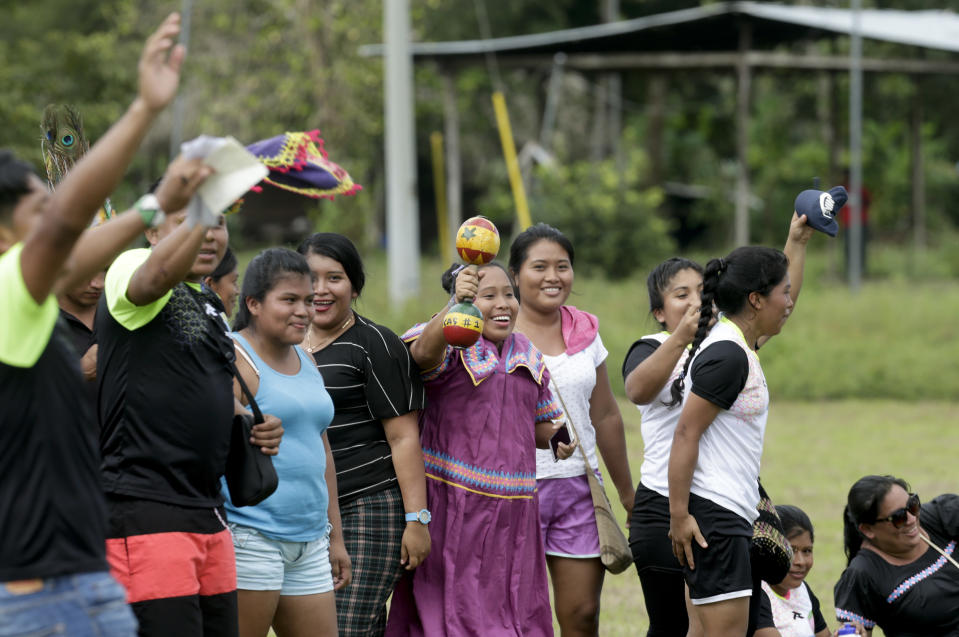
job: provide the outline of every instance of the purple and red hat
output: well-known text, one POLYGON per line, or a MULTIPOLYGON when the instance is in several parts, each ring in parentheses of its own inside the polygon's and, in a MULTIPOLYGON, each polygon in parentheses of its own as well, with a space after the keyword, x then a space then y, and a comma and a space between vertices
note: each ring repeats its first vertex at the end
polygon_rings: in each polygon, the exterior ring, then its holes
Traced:
MULTIPOLYGON (((324 198, 332 200, 336 195, 353 195, 363 188, 355 183, 345 169, 328 159, 323 140, 319 135, 319 130, 299 132, 288 132, 250 145, 246 148, 259 159, 269 170, 269 175, 261 182, 292 192, 313 198, 324 198)), ((256 192, 262 192, 262 185, 252 188, 256 192)))

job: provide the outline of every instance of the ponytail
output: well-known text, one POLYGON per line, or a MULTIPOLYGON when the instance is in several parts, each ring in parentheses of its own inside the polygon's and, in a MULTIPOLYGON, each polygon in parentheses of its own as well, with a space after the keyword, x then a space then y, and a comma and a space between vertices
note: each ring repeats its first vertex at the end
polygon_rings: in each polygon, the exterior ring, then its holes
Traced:
POLYGON ((843 527, 844 551, 847 558, 847 566, 851 561, 858 553, 862 544, 862 536, 859 531, 858 526, 851 513, 848 505, 844 507, 843 518, 843 527))
POLYGON ((699 347, 709 333, 713 316, 714 300, 719 278, 725 268, 725 259, 711 259, 707 264, 703 276, 703 289, 701 295, 700 316, 696 333, 682 371, 678 377, 674 380, 670 390, 671 396, 670 402, 664 404, 668 407, 672 407, 681 403, 683 399, 686 378, 693 358, 699 347))

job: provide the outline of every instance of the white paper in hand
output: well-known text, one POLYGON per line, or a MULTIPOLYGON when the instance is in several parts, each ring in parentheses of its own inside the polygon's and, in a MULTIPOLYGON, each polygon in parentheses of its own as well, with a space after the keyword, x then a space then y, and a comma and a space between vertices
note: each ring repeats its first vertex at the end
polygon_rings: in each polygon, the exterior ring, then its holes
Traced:
POLYGON ((190 202, 186 221, 192 225, 198 224, 206 226, 216 225, 218 215, 230 207, 239 198, 268 175, 268 169, 261 162, 233 137, 215 137, 204 135, 181 145, 181 151, 184 156, 190 159, 202 158, 205 164, 214 169, 215 173, 206 179, 190 202))

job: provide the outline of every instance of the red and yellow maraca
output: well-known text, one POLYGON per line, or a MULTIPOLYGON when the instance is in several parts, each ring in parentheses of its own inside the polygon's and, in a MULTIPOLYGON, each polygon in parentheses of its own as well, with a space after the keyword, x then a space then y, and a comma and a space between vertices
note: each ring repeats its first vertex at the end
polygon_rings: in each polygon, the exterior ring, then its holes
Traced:
MULTIPOLYGON (((456 239, 456 250, 463 262, 469 265, 483 265, 493 260, 499 251, 500 241, 498 230, 492 222, 481 216, 475 216, 463 222, 457 232, 456 239)), ((469 299, 452 306, 444 317, 443 324, 443 336, 449 344, 458 348, 466 348, 472 346, 479 338, 483 330, 484 320, 481 312, 469 299)))

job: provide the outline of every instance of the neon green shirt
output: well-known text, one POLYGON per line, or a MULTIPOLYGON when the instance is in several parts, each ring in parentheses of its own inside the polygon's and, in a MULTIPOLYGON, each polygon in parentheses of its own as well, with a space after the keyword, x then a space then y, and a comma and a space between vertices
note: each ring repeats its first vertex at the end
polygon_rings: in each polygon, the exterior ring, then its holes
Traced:
MULTIPOLYGON (((138 306, 129 300, 126 294, 131 280, 138 269, 150 256, 152 250, 144 248, 129 250, 118 256, 107 272, 104 291, 110 313, 116 321, 131 331, 142 327, 154 319, 168 303, 172 295, 172 290, 168 291, 161 297, 146 305, 138 306)), ((184 282, 198 291, 201 285, 190 282, 184 282)))
POLYGON ((41 304, 37 304, 28 291, 22 275, 20 259, 24 244, 18 243, 0 257, 0 362, 14 367, 29 368, 35 365, 49 342, 58 317, 58 306, 54 296, 50 294, 41 304))

